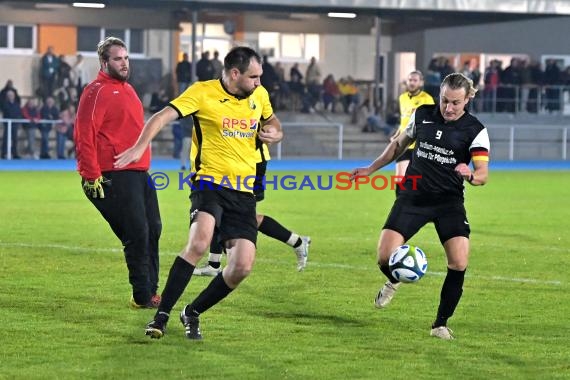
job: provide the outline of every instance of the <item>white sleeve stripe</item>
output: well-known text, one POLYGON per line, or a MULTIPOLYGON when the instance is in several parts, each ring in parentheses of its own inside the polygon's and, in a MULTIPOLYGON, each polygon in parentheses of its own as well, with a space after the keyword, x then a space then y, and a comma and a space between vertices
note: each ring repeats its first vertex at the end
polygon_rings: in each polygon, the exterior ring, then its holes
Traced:
POLYGON ((476 148, 483 148, 487 150, 488 151, 490 151, 490 142, 487 130, 486 128, 483 128, 478 134, 472 142, 470 148, 470 150, 476 148))
POLYGON ((407 125, 405 129, 405 132, 408 137, 412 139, 414 139, 416 138, 416 134, 415 115, 415 111, 414 111, 409 120, 407 125))
POLYGON ((95 118, 95 116, 96 110, 98 97, 101 91, 105 85, 102 85, 97 91, 95 98, 93 102, 93 107, 91 117, 92 122, 95 118))

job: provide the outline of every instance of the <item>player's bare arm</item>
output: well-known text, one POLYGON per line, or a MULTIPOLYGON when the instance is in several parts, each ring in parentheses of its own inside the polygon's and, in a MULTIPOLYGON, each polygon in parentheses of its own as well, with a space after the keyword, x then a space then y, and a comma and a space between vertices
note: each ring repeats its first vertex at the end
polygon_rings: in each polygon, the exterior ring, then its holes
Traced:
POLYGON ((163 127, 169 123, 177 119, 179 115, 172 107, 167 106, 160 111, 156 113, 147 121, 139 138, 134 145, 123 152, 114 157, 116 160, 114 164, 115 168, 121 168, 126 166, 133 162, 137 162, 145 151, 152 140, 163 127))
POLYGON ((273 115, 263 123, 263 125, 258 134, 261 141, 267 144, 272 144, 277 143, 283 139, 283 133, 279 119, 274 115, 273 115))
POLYGON ((481 186, 487 183, 488 177, 488 161, 473 161, 473 165, 474 169, 473 172, 466 163, 461 163, 455 167, 455 171, 459 174, 468 182, 472 185, 477 186, 481 186))
POLYGON ((374 160, 368 167, 357 168, 352 171, 350 179, 353 180, 358 176, 367 176, 373 173, 377 170, 387 165, 392 162, 404 152, 413 141, 406 133, 400 133, 397 138, 391 141, 379 157, 374 160))

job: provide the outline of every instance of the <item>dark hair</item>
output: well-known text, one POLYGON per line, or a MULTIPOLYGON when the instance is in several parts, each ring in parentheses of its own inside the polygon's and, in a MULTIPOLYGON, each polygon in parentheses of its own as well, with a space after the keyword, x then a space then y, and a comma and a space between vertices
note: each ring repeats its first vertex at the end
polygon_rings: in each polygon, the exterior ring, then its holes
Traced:
POLYGON ((224 70, 227 71, 231 70, 233 68, 237 68, 242 74, 247 71, 250 65, 252 59, 255 59, 260 65, 262 62, 260 55, 254 50, 248 47, 243 46, 239 46, 231 49, 224 59, 224 70))
POLYGON ((126 45, 121 39, 114 37, 107 37, 107 38, 99 42, 97 46, 97 52, 100 60, 107 62, 110 56, 109 51, 112 46, 119 46, 127 49, 126 45))

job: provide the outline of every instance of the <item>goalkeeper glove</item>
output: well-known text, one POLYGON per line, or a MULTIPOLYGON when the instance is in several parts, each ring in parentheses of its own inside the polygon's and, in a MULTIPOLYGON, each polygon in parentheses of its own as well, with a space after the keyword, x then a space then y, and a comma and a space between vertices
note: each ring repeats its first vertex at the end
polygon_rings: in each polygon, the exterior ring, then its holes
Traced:
POLYGON ((103 186, 109 184, 111 180, 108 180, 102 176, 101 176, 96 179, 91 181, 84 179, 82 187, 86 195, 91 198, 98 198, 102 199, 106 197, 105 196, 103 186))

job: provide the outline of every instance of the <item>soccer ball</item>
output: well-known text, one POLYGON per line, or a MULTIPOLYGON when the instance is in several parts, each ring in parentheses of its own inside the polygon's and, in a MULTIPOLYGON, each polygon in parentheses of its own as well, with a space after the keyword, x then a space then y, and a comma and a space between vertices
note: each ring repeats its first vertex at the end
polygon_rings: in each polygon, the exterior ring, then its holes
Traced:
POLYGON ((425 253, 418 247, 410 245, 402 245, 395 250, 391 255, 389 259, 389 268, 390 272, 394 278, 401 282, 408 283, 416 282, 423 277, 426 272, 428 264, 425 253))

